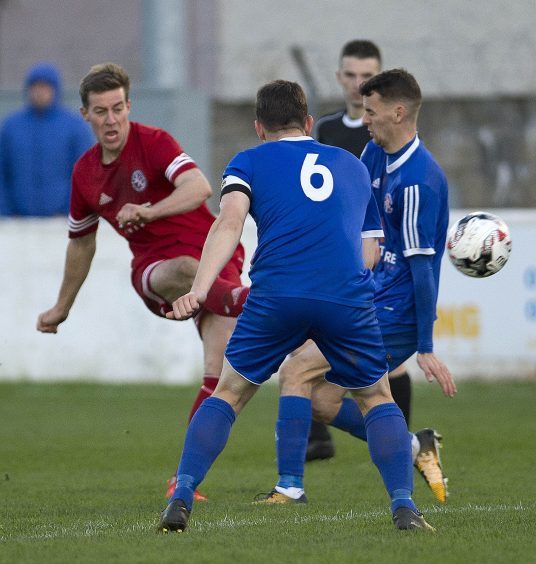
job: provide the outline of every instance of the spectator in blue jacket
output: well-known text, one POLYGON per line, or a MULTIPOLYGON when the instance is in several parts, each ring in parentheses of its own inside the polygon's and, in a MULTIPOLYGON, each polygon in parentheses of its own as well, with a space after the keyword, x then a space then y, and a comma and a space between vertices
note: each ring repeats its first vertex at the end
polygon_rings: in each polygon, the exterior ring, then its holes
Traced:
POLYGON ((50 63, 39 63, 30 68, 26 76, 24 88, 26 103, 24 107, 6 117, 0 128, 0 216, 48 216, 60 214, 67 215, 69 210, 70 188, 70 178, 74 163, 94 142, 91 131, 80 116, 61 105, 61 77, 58 69, 50 63))

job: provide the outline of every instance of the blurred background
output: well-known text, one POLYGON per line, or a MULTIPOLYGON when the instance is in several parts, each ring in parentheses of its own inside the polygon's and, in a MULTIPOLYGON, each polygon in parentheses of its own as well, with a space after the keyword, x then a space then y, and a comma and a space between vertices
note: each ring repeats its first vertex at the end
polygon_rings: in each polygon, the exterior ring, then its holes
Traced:
MULTIPOLYGON (((536 193, 536 6, 533 0, 488 0, 433 2, 422 0, 331 0, 247 0, 0 0, 0 120, 21 104, 23 79, 30 65, 43 60, 53 62, 63 74, 65 103, 75 111, 79 106, 78 83, 94 63, 116 61, 131 74, 132 119, 168 129, 198 163, 216 189, 226 163, 238 151, 257 142, 253 126, 256 88, 275 78, 296 80, 304 86, 315 118, 344 106, 335 75, 341 45, 352 39, 371 39, 381 48, 384 68, 403 67, 415 75, 423 90, 424 103, 420 119, 420 134, 444 169, 450 182, 452 210, 494 209, 511 221, 514 248, 511 263, 493 279, 478 281, 465 279, 447 264, 442 293, 444 319, 440 319, 439 348, 452 358, 463 348, 459 371, 470 362, 469 374, 489 373, 487 366, 501 364, 500 373, 536 375, 536 253, 534 249, 536 193)), ((70 319, 57 336, 38 335, 34 328, 36 314, 53 303, 61 277, 66 240, 65 220, 56 218, 48 220, 0 220, 2 315, 0 342, 0 378, 43 377, 132 378, 177 381, 170 362, 185 363, 184 376, 186 380, 199 370, 201 354, 193 324, 171 324, 152 317, 128 286, 128 251, 122 241, 113 241, 104 225, 94 268, 70 319), (137 343, 143 323, 155 346, 167 351, 157 358, 137 343), (97 300, 106 301, 109 318, 94 311, 97 300), (129 345, 136 349, 131 364, 125 365, 129 345), (128 308, 128 322, 119 314, 128 308)), ((217 195, 209 203, 217 211, 217 195)))
POLYGON ((353 37, 371 39, 381 47, 385 68, 404 67, 415 75, 423 90, 424 105, 420 121, 421 135, 446 171, 451 187, 452 204, 461 207, 536 206, 536 67, 533 63, 536 50, 536 6, 532 0, 481 0, 432 3, 421 0, 354 1, 350 0, 273 0, 268 4, 261 0, 68 0, 0 0, 0 117, 21 102, 20 92, 26 69, 38 59, 56 63, 64 76, 67 101, 76 109, 79 104, 76 92, 79 81, 93 64, 111 60, 125 67, 132 78, 133 119, 163 126, 174 133, 216 184, 225 165, 235 151, 257 141, 252 127, 254 94, 260 85, 277 77, 297 80, 307 88, 312 109, 318 116, 341 107, 340 89, 335 79, 340 47, 353 37))

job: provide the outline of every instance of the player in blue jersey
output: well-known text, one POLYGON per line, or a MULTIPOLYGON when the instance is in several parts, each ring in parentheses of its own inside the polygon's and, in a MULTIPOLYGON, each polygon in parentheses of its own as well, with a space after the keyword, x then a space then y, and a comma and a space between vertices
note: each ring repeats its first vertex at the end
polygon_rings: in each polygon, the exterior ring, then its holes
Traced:
MULTIPOLYGON (((410 441, 405 420, 390 393, 383 345, 373 303, 372 274, 363 263, 361 239, 363 228, 379 229, 379 219, 366 167, 348 151, 318 143, 309 136, 313 125, 302 88, 294 82, 276 81, 263 86, 257 93, 255 129, 263 144, 238 154, 226 168, 222 185, 221 211, 209 234, 191 292, 173 302, 174 317, 182 320, 194 315, 204 301, 208 289, 240 237, 248 211, 257 223, 258 245, 251 265, 251 291, 227 348, 223 371, 214 394, 200 405, 188 428, 177 475, 177 488, 160 518, 161 531, 182 531, 186 527, 192 506, 194 491, 224 447, 236 416, 263 383, 278 369, 285 356, 311 338, 331 364, 326 379, 351 392, 363 413, 371 457, 379 470, 390 497, 394 523, 399 529, 431 529, 411 499, 413 485, 410 441)), ((285 486, 303 503, 303 468, 311 415, 311 400, 304 396, 281 397, 277 447, 291 460, 285 486)))
MULTIPOLYGON (((395 369, 416 352, 418 363, 429 381, 436 379, 446 395, 452 397, 456 390, 451 374, 433 351, 432 335, 438 288, 440 263, 444 248, 448 223, 447 182, 439 166, 417 136, 417 117, 421 102, 420 88, 412 75, 402 70, 392 70, 376 75, 361 86, 366 114, 363 119, 372 137, 361 158, 370 172, 373 192, 377 200, 385 232, 385 241, 381 260, 375 271, 376 294, 375 300, 390 371, 395 369)), ((367 440, 365 421, 352 398, 343 398, 346 391, 323 380, 322 376, 329 368, 329 364, 315 344, 308 343, 286 361, 280 372, 291 366, 281 385, 281 395, 310 395, 312 387, 313 411, 316 419, 346 431, 363 440, 367 440)), ((412 447, 415 464, 440 502, 445 502, 447 493, 446 482, 442 472, 436 435, 429 429, 412 436, 412 447)), ((265 495, 264 503, 293 503, 292 492, 283 487, 281 477, 275 490, 265 495)), ((286 473, 289 463, 278 447, 279 476, 286 473)))
MULTIPOLYGON (((377 45, 368 40, 356 39, 345 43, 340 52, 338 69, 336 73, 338 83, 341 87, 345 104, 344 110, 320 118, 315 124, 316 139, 322 143, 341 147, 360 157, 365 147, 370 140, 370 135, 367 127, 363 122, 364 110, 362 96, 359 90, 362 83, 381 72, 381 52, 377 45)), ((394 400, 402 410, 409 428, 412 398, 411 380, 404 363, 389 373, 391 392, 394 400)), ((310 433, 306 457, 307 461, 334 457, 335 452, 335 444, 325 424, 313 420, 310 433)), ((437 476, 437 469, 433 462, 434 453, 429 451, 439 448, 434 443, 434 430, 424 429, 414 434, 414 463, 420 463, 423 458, 431 462, 426 465, 426 472, 431 476, 437 476)), ((295 363, 301 363, 297 355, 293 355, 282 367, 279 373, 281 387, 285 388, 287 374, 293 374, 295 363)))

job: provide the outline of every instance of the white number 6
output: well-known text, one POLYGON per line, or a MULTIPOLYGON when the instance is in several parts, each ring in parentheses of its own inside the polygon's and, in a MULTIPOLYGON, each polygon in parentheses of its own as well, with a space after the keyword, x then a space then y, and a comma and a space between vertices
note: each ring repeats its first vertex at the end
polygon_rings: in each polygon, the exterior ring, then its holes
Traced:
POLYGON ((300 173, 300 180, 302 188, 306 196, 312 200, 317 202, 325 200, 330 196, 333 190, 333 177, 330 171, 325 165, 315 164, 319 154, 308 153, 305 158, 300 173), (314 187, 311 183, 311 178, 314 174, 318 174, 322 176, 323 182, 318 188, 314 187))

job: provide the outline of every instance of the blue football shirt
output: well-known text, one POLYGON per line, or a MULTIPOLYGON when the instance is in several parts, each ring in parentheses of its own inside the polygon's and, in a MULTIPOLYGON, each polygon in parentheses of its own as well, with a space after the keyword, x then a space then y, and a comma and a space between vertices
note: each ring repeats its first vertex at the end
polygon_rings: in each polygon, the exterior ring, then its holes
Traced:
POLYGON ((233 190, 241 190, 251 198, 250 213, 257 225, 258 245, 253 257, 249 275, 252 282, 251 292, 258 296, 300 297, 317 299, 361 307, 370 307, 373 302, 374 287, 371 271, 365 268, 362 257, 361 236, 382 236, 381 224, 375 200, 371 195, 370 178, 366 167, 352 154, 339 148, 321 144, 306 135, 267 142, 239 153, 231 161, 223 174, 222 195, 233 190))
POLYGON ((385 239, 382 249, 382 259, 375 271, 377 315, 382 324, 382 333, 386 334, 415 326, 417 322, 415 307, 414 288, 408 258, 416 254, 433 255, 433 272, 435 283, 435 298, 437 302, 441 259, 444 251, 449 216, 447 180, 442 170, 417 135, 413 140, 394 155, 389 155, 371 140, 363 152, 361 159, 369 171, 372 182, 372 190, 377 202, 385 235, 385 239))

